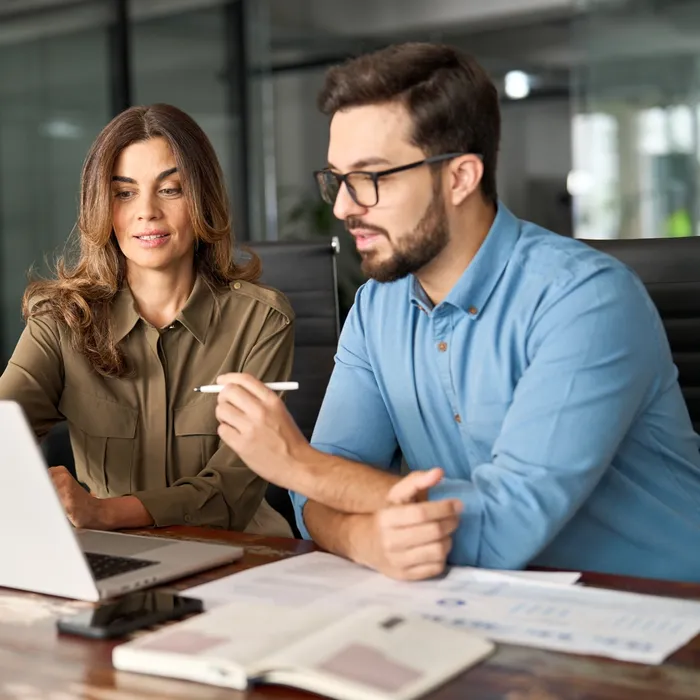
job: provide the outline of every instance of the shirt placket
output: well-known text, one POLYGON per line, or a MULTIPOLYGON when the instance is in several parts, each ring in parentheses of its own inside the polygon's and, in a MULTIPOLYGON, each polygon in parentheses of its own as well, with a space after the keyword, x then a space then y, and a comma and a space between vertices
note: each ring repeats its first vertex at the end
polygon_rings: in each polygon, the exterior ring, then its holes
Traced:
POLYGON ((451 361, 453 334, 452 321, 449 306, 439 306, 433 312, 433 319, 434 341, 438 374, 443 389, 448 399, 454 421, 461 425, 462 420, 459 410, 456 393, 453 385, 450 367, 451 361))
POLYGON ((162 475, 159 479, 160 483, 152 485, 155 487, 168 485, 167 462, 167 399, 166 372, 163 362, 161 349, 160 334, 154 326, 146 325, 146 332, 147 343, 152 351, 149 355, 149 383, 148 390, 150 395, 148 403, 152 409, 144 417, 145 429, 149 437, 146 443, 150 447, 150 452, 147 456, 147 464, 160 466, 158 470, 148 468, 152 473, 162 475))

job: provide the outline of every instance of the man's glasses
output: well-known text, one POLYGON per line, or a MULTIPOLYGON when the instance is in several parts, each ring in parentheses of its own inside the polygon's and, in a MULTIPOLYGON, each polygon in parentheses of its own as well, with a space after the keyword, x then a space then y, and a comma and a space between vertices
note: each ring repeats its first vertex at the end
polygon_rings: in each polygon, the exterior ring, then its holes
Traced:
POLYGON ((334 205, 342 184, 346 185, 348 192, 355 203, 362 207, 367 208, 375 206, 379 199, 379 179, 384 177, 426 165, 442 162, 466 154, 464 153, 448 153, 430 157, 405 165, 377 172, 359 171, 353 171, 343 174, 326 169, 315 171, 314 176, 317 182, 323 200, 329 204, 334 205))

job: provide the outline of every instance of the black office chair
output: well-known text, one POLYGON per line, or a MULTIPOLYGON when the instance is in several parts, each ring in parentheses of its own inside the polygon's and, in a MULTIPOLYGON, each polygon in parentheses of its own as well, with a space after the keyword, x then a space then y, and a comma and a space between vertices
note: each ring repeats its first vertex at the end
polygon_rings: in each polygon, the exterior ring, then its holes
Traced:
POLYGON ((65 422, 61 422, 53 427, 41 443, 41 448, 48 466, 56 466, 60 465, 65 466, 75 479, 77 478, 73 453, 69 435, 68 424, 65 422))
POLYGON ((584 242, 617 258, 635 271, 645 285, 661 316, 669 341, 675 363, 679 371, 679 381, 695 430, 700 432, 700 237, 681 238, 588 240, 584 242))
MULTIPOLYGON (((287 393, 286 405, 305 436, 310 439, 333 368, 339 332, 339 311, 336 258, 339 248, 338 240, 334 238, 323 242, 307 241, 255 243, 249 245, 261 258, 263 267, 262 282, 276 288, 287 296, 296 314, 295 351, 292 379, 299 382, 300 390, 287 393)), ((299 537, 288 492, 274 485, 269 485, 266 495, 268 502, 289 521, 295 536, 299 537)))

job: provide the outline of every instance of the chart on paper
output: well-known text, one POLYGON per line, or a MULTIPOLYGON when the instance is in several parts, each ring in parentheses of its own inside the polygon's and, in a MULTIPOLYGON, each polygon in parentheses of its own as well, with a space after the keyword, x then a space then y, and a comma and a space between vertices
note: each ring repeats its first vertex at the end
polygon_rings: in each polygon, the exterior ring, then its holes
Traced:
POLYGON ((262 600, 284 606, 345 609, 373 604, 409 609, 447 625, 477 631, 495 641, 584 654, 596 654, 626 660, 657 664, 700 632, 700 603, 689 601, 608 591, 571 585, 579 576, 575 573, 563 575, 532 572, 530 577, 504 572, 455 567, 440 579, 409 583, 395 581, 333 555, 317 552, 259 567, 190 589, 184 593, 203 599, 208 609, 236 600, 262 600))

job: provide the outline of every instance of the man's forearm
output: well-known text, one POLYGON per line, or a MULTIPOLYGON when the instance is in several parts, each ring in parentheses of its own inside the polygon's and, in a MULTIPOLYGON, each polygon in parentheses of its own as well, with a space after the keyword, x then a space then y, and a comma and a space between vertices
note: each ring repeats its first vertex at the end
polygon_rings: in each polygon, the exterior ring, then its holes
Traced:
POLYGON ((363 528, 367 527, 369 515, 361 514, 343 513, 317 502, 309 500, 305 505, 303 511, 304 522, 311 537, 317 544, 327 551, 361 563, 360 550, 356 544, 357 539, 362 537, 363 528))
POLYGON ((311 500, 343 513, 372 513, 385 506, 389 491, 401 478, 377 468, 325 453, 309 447, 289 470, 290 480, 286 487, 305 496, 311 500))

